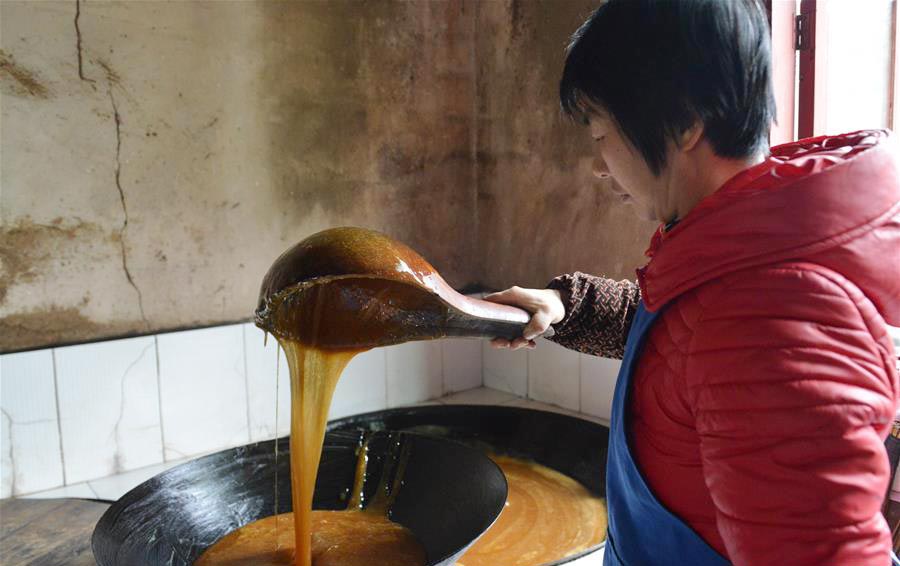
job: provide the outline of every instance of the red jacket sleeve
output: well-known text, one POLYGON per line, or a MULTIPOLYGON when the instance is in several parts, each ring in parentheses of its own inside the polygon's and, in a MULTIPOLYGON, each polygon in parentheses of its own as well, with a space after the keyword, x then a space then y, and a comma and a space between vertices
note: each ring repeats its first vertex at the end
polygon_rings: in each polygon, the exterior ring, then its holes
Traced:
POLYGON ((885 326, 871 302, 855 287, 839 275, 816 266, 794 265, 734 274, 723 286, 706 296, 686 360, 687 397, 694 410, 704 477, 716 509, 716 524, 735 566, 764 566, 889 565, 890 532, 879 510, 890 478, 884 443, 897 405, 898 385, 885 326))

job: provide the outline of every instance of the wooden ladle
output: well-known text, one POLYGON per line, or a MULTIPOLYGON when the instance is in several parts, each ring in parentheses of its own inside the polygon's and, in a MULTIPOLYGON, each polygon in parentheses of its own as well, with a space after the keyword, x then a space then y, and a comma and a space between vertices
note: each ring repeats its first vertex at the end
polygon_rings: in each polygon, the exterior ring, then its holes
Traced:
POLYGON ((273 263, 263 280, 255 319, 258 326, 280 338, 296 341, 324 349, 364 349, 409 341, 449 337, 501 337, 509 339, 520 337, 531 316, 524 310, 462 295, 449 286, 432 265, 410 248, 379 232, 355 227, 341 227, 318 232, 290 248, 273 263))

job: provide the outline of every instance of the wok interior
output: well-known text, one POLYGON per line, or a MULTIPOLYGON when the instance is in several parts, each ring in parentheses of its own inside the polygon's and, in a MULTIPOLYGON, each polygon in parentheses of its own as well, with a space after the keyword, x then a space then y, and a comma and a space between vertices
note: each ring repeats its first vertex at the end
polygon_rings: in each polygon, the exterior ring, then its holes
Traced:
MULTIPOLYGON (((99 521, 91 542, 99 566, 189 565, 222 536, 255 520, 291 510, 291 488, 287 438, 278 439, 280 456, 275 467, 275 440, 224 451, 180 465, 138 486, 114 504, 99 521)), ((403 472, 403 483, 389 511, 391 519, 409 528, 425 548, 428 566, 448 566, 492 524, 501 511, 506 498, 506 482, 501 471, 485 455, 461 444, 415 434, 392 435, 380 432, 370 439, 365 499, 371 499, 383 472, 398 473, 396 456, 404 451, 391 448, 398 442, 409 448, 409 457, 403 472)), ((358 451, 363 435, 360 431, 336 431, 327 433, 314 498, 314 509, 345 510, 354 481, 358 451)))
MULTIPOLYGON (((608 434, 608 428, 600 424, 567 415, 517 407, 449 405, 394 409, 353 416, 331 422, 329 426, 330 430, 365 431, 388 430, 409 431, 457 440, 488 453, 496 453, 537 462, 576 480, 595 496, 604 498, 608 434)), ((605 543, 600 544, 547 565, 561 565, 602 548, 605 543)))
MULTIPOLYGON (((99 522, 92 539, 99 566, 189 565, 209 546, 229 532, 245 524, 276 513, 274 440, 221 452, 178 466, 140 485, 114 504, 99 522)), ((574 478, 595 495, 605 497, 605 471, 608 429, 602 425, 563 415, 514 407, 478 406, 429 406, 376 412, 330 422, 317 482, 314 505, 318 509, 344 509, 353 480, 357 448, 365 431, 403 430, 458 440, 485 451, 495 451, 535 461, 574 478)), ((472 474, 465 479, 450 465, 437 465, 442 459, 412 458, 409 463, 418 463, 415 474, 409 474, 401 492, 409 498, 398 499, 392 518, 414 531, 429 553, 429 564, 449 566, 477 536, 455 538, 461 528, 482 532, 494 521, 476 501, 493 498, 500 493, 498 512, 506 493, 495 466, 468 468, 472 474), (460 486, 466 492, 478 485, 483 493, 457 500, 452 491, 460 486), (481 518, 465 525, 451 523, 469 517, 481 518), (444 559, 436 558, 443 552, 455 553, 444 559), (432 516, 436 509, 446 512, 442 517, 432 516), (449 513, 450 528, 441 522, 449 513), (419 500, 419 494, 427 494, 430 500, 419 500), (452 498, 452 504, 440 503, 452 498)), ((287 437, 279 440, 277 512, 287 512, 291 507, 287 437)), ((433 445, 434 451, 455 459, 444 449, 458 444, 433 445)), ((381 465, 374 459, 369 473, 381 475, 381 465)), ((366 482, 369 490, 378 482, 366 482)))

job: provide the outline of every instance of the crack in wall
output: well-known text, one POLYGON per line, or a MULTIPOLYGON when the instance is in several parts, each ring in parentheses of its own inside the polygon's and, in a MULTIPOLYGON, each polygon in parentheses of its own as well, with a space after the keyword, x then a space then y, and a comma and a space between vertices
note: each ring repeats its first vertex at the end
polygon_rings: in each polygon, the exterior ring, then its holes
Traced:
MULTIPOLYGON (((121 183, 121 130, 122 120, 112 87, 119 82, 119 78, 110 66, 101 61, 100 62, 106 73, 107 91, 113 111, 116 130, 115 183, 119 194, 123 215, 123 221, 119 231, 119 240, 123 270, 127 280, 136 293, 140 315, 145 327, 149 330, 151 326, 145 312, 142 293, 135 281, 128 265, 126 239, 125 239, 129 218, 124 192, 121 183)), ((81 6, 81 0, 76 0, 76 9, 74 19, 74 24, 76 36, 76 48, 79 79, 94 84, 96 81, 85 76, 84 71, 82 37, 80 26, 81 6)))
POLYGON ((56 349, 52 349, 51 352, 53 387, 54 406, 56 415, 56 426, 58 437, 59 452, 62 476, 62 486, 68 484, 63 442, 61 408, 59 393, 58 377, 57 354, 56 349))
POLYGON ((153 338, 154 343, 155 365, 157 392, 157 405, 159 422, 160 438, 160 448, 163 462, 167 461, 165 451, 166 442, 165 441, 165 434, 163 416, 163 395, 161 381, 158 335, 154 335, 153 338))
POLYGON ((85 484, 92 493, 96 499, 102 499, 99 495, 98 493, 91 483, 87 482, 85 482, 85 484))
POLYGON ((13 428, 14 422, 12 418, 5 409, 0 408, 0 412, 4 418, 8 420, 8 446, 10 474, 10 496, 16 495, 16 467, 14 458, 13 443, 14 434, 13 433, 13 428))
MULTIPOLYGON (((45 419, 38 419, 26 421, 15 421, 14 424, 17 426, 27 426, 41 424, 55 424, 57 421, 51 418, 45 419)), ((10 419, 10 423, 14 422, 10 419)), ((8 414, 6 418, 9 418, 8 414)))
POLYGON ((121 251, 122 267, 128 282, 137 294, 139 313, 144 324, 148 330, 151 326, 144 311, 142 292, 136 284, 129 268, 127 259, 126 234, 129 221, 129 217, 124 193, 121 183, 121 130, 122 120, 113 91, 113 77, 111 69, 107 68, 107 91, 113 110, 116 135, 115 170, 115 183, 120 199, 123 215, 123 221, 119 233, 119 240, 121 251))
POLYGON ((121 452, 120 435, 120 429, 124 416, 125 410, 125 400, 126 380, 131 371, 144 357, 147 352, 154 347, 153 342, 144 348, 134 361, 132 361, 125 370, 120 380, 120 387, 119 414, 113 430, 111 434, 115 447, 113 462, 113 473, 117 474, 125 471, 121 452))
MULTIPOLYGON (((147 329, 152 328, 145 312, 142 293, 135 281, 128 265, 126 239, 126 233, 129 221, 129 217, 124 193, 121 183, 121 130, 122 120, 112 87, 119 82, 119 78, 110 66, 100 60, 100 64, 106 72, 107 91, 113 110, 116 131, 115 182, 123 213, 123 221, 119 231, 119 241, 121 254, 122 266, 126 279, 137 295, 138 305, 141 319, 147 329)), ((97 82, 84 75, 82 36, 80 27, 81 5, 81 0, 76 0, 76 8, 74 20, 74 24, 76 35, 76 47, 78 67, 78 73, 80 80, 92 83, 97 82)))
POLYGON ((79 21, 81 12, 80 8, 81 0, 76 0, 76 11, 74 19, 74 24, 76 35, 76 45, 78 68, 78 75, 80 80, 92 83, 96 82, 95 81, 86 77, 83 71, 83 61, 82 38, 79 21))
MULTIPOLYGON (((175 455, 174 459, 178 459, 187 458, 189 455, 174 448, 169 445, 164 445, 164 455, 170 452, 175 455)), ((164 461, 167 462, 172 461, 168 457, 164 457, 164 461)))

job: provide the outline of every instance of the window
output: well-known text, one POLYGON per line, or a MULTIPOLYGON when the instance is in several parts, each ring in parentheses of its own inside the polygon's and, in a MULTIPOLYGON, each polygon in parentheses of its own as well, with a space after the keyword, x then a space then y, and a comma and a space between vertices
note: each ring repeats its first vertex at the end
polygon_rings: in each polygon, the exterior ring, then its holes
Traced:
POLYGON ((773 36, 773 76, 779 123, 772 130, 772 145, 815 135, 834 134, 869 128, 893 128, 900 124, 897 81, 898 77, 898 0, 767 0, 773 36))

